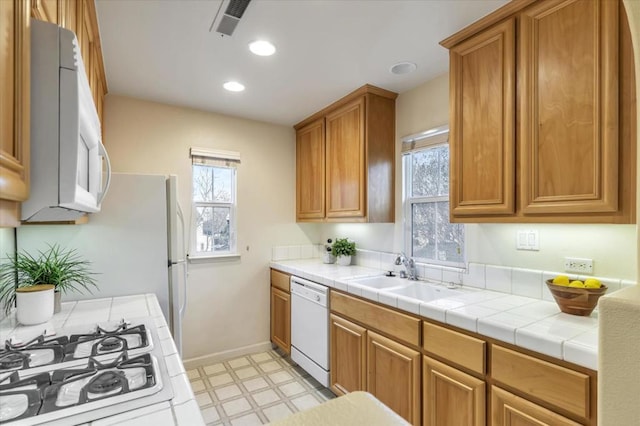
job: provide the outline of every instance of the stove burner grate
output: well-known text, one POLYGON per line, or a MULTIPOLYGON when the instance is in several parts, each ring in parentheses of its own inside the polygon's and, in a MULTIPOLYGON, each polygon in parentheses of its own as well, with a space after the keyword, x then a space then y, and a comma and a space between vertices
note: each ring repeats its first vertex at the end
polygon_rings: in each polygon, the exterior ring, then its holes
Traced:
POLYGON ((126 341, 117 337, 113 336, 114 337, 108 337, 102 340, 99 344, 99 349, 105 351, 112 351, 117 350, 121 348, 126 345, 126 341))
POLYGON ((6 353, 0 354, 0 370, 10 370, 23 368, 29 365, 29 353, 22 353, 15 351, 7 351, 6 353))
POLYGON ((103 394, 114 390, 120 388, 125 392, 129 391, 128 387, 126 377, 119 373, 112 371, 108 371, 98 375, 87 384, 85 388, 88 392, 98 394, 103 394))

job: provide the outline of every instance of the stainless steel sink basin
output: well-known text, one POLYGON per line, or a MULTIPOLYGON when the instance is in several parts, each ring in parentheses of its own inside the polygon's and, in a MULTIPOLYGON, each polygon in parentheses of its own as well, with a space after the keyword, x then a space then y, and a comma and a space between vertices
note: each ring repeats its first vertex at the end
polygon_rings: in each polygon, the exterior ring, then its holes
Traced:
POLYGON ((420 282, 415 282, 401 288, 392 288, 384 289, 383 291, 416 299, 426 302, 442 298, 464 294, 464 291, 457 289, 448 289, 442 286, 438 286, 420 282))
POLYGON ((382 275, 377 276, 363 278, 360 278, 348 280, 349 283, 354 283, 366 287, 377 289, 387 289, 398 288, 409 285, 411 283, 405 279, 403 279, 396 277, 389 277, 382 275))

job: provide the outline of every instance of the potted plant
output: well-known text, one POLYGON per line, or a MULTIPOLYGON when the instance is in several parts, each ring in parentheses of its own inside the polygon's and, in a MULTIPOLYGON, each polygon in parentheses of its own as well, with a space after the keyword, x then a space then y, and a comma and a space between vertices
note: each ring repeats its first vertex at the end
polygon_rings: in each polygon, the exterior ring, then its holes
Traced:
POLYGON ((85 290, 91 293, 92 288, 98 288, 94 277, 95 273, 90 271, 90 262, 81 258, 74 249, 63 249, 58 244, 49 245, 49 249, 43 252, 39 250, 37 258, 25 251, 18 252, 12 256, 8 255, 0 264, 0 303, 7 315, 14 306, 16 297, 16 288, 26 287, 43 284, 50 284, 54 286, 55 313, 60 311, 60 294, 75 291, 81 293, 85 290))
POLYGON ((337 259, 337 263, 343 266, 350 265, 351 261, 351 256, 356 254, 356 248, 355 242, 350 241, 346 238, 341 239, 336 239, 332 246, 332 253, 337 259))

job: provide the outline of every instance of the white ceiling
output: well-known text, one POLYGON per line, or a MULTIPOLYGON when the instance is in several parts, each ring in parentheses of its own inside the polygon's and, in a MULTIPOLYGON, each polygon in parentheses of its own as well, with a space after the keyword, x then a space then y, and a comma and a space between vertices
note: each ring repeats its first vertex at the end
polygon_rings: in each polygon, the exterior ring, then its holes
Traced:
POLYGON ((252 0, 232 37, 224 37, 209 28, 222 0, 97 0, 97 10, 109 93, 117 94, 286 125, 292 125, 366 83, 401 93, 448 71, 448 53, 438 42, 504 4, 503 0, 252 0), (270 57, 258 57, 248 51, 248 42, 262 38, 276 44, 277 53, 270 57), (405 75, 392 75, 389 70, 393 63, 410 60, 418 65, 417 72, 405 75), (227 92, 221 85, 227 80, 238 80, 247 87, 242 93, 227 92))

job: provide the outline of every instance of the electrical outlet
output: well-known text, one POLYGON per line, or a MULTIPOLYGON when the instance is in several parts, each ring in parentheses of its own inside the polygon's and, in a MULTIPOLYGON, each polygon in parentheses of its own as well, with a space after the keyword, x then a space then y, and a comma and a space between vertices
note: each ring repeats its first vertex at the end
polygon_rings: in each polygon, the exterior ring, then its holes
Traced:
POLYGON ((564 268, 566 272, 586 273, 590 274, 593 273, 593 260, 584 258, 577 258, 565 257, 564 262, 564 268))

